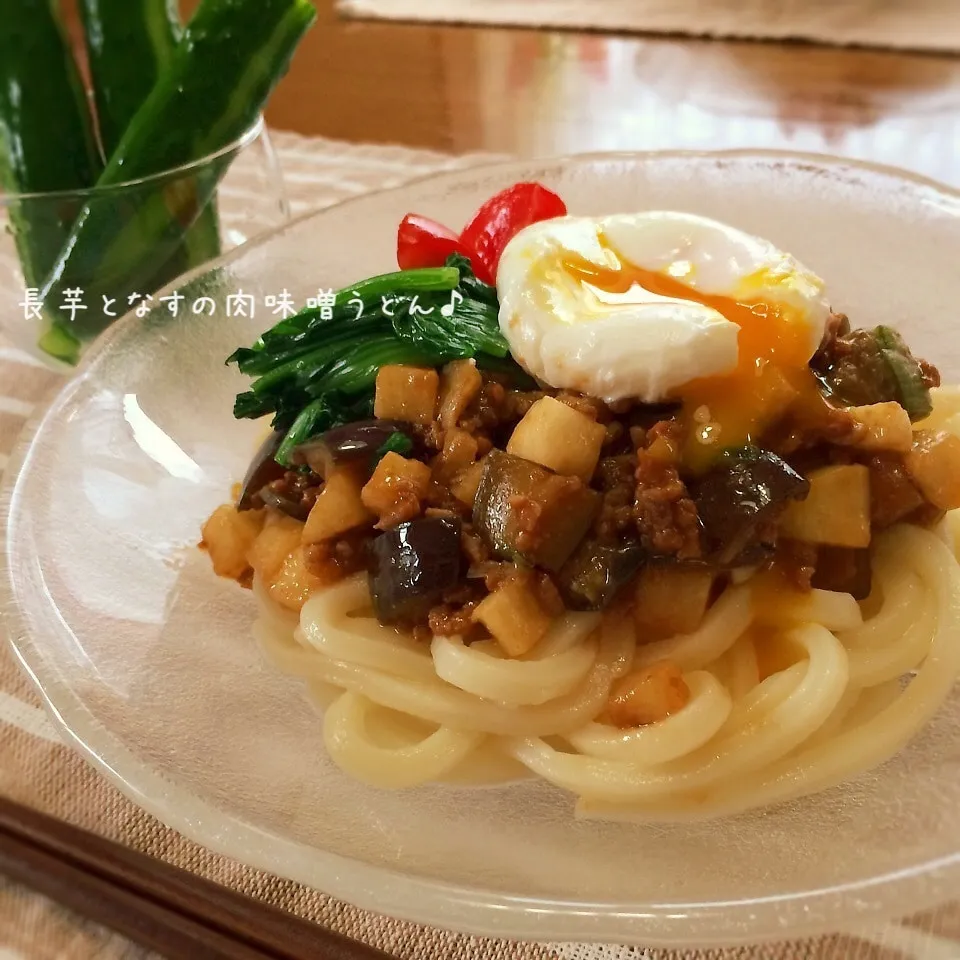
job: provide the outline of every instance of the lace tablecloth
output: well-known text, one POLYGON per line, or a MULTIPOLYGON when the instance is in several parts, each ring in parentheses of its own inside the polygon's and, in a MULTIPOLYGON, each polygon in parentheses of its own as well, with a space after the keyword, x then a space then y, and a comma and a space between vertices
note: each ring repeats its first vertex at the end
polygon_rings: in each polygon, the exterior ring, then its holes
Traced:
MULTIPOLYGON (((0 648, 0 790, 8 796, 75 823, 410 960, 430 958, 457 960, 754 960, 958 960, 960 956, 960 907, 954 905, 868 931, 754 947, 687 951, 552 943, 524 944, 468 937, 406 923, 359 910, 311 889, 251 869, 199 847, 137 808, 63 745, 5 645, 0 648)), ((274 136, 294 214, 373 189, 390 186, 433 171, 483 162, 484 156, 455 157, 397 147, 360 146, 276 132, 274 136)), ((129 942, 83 921, 25 889, 0 880, 0 959, 116 960, 147 955, 129 942)), ((0 339, 0 472, 5 467, 15 439, 33 410, 58 384, 58 376, 0 339)), ((0 310, 16 310, 23 291, 3 291, 0 310)), ((242 200, 227 193, 221 199, 225 211, 242 200)))

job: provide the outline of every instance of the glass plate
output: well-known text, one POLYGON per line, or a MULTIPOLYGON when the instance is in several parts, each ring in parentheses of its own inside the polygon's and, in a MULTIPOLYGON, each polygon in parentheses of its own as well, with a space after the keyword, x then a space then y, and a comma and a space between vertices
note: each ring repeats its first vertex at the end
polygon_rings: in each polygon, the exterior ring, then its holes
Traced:
POLYGON ((691 944, 755 940, 842 927, 927 906, 956 892, 960 875, 960 697, 954 697, 922 735, 882 769, 821 795, 717 823, 647 827, 574 821, 570 797, 540 782, 481 789, 438 787, 384 793, 347 779, 323 754, 320 722, 298 684, 263 663, 250 636, 252 595, 215 576, 196 545, 201 523, 243 473, 263 426, 232 419, 231 404, 244 379, 222 359, 275 320, 262 304, 286 290, 298 300, 393 267, 396 224, 411 209, 456 226, 497 189, 519 180, 539 179, 563 196, 573 214, 600 214, 654 207, 696 211, 768 237, 828 279, 834 308, 849 313, 855 325, 894 324, 952 380, 960 379, 960 340, 954 332, 960 295, 960 197, 933 184, 892 171, 822 157, 737 153, 612 155, 515 162, 435 176, 393 191, 362 197, 300 220, 237 251, 181 288, 188 303, 207 295, 218 306, 213 318, 161 310, 121 322, 92 350, 80 372, 27 434, 12 459, 5 490, 5 567, 0 573, 2 624, 68 741, 134 800, 174 828, 221 853, 390 915, 477 933, 541 939, 691 944), (227 315, 227 297, 242 293, 255 299, 256 316, 227 315))

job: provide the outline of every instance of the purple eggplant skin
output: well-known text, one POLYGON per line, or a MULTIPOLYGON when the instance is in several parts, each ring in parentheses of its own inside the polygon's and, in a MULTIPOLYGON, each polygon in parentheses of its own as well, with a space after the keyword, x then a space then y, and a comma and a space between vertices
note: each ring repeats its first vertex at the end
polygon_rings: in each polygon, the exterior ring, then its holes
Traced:
POLYGON ((284 437, 284 431, 274 431, 264 441, 251 461, 242 484, 236 508, 240 511, 260 508, 263 504, 257 496, 266 485, 285 476, 286 468, 276 462, 274 457, 284 437))
POLYGON ((378 452, 394 433, 401 433, 415 443, 416 439, 412 430, 412 425, 403 421, 382 419, 372 419, 355 422, 334 428, 294 448, 291 452, 291 462, 295 465, 308 465, 318 476, 324 476, 331 465, 366 461, 372 464, 378 452))
POLYGON ((755 447, 745 447, 726 452, 716 467, 691 488, 711 558, 721 566, 738 566, 763 562, 774 547, 764 541, 765 526, 777 519, 791 500, 805 498, 809 491, 809 482, 782 459, 771 452, 755 447))
POLYGON ((650 558, 637 540, 627 540, 615 543, 607 543, 587 537, 580 545, 555 576, 555 582, 567 607, 576 610, 601 610, 609 606, 616 598, 624 586, 631 581, 650 558))
POLYGON ((296 500, 282 493, 269 485, 262 488, 259 493, 259 499, 263 502, 264 506, 272 508, 289 516, 301 522, 306 522, 309 515, 309 509, 300 498, 296 500))
POLYGON ((430 609, 439 602, 444 592, 458 584, 462 575, 461 524, 459 519, 447 517, 427 517, 406 522, 383 533, 374 540, 371 546, 368 579, 374 610, 380 622, 386 624, 413 624, 424 621, 430 609))

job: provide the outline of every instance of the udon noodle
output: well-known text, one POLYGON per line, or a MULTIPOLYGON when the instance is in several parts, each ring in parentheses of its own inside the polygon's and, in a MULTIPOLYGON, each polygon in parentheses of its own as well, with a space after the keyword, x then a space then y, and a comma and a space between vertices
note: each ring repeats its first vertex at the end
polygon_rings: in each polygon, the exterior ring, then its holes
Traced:
POLYGON ((492 197, 460 235, 414 214, 398 227, 398 272, 369 278, 282 322, 229 357, 252 382, 234 401, 238 418, 271 417, 271 428, 229 503, 220 505, 204 524, 202 541, 216 573, 254 589, 260 607, 255 634, 269 660, 302 680, 323 716, 323 746, 344 772, 377 788, 408 788, 432 782, 497 783, 532 776, 574 795, 579 817, 664 821, 722 816, 820 791, 882 763, 904 747, 946 700, 960 671, 960 575, 954 531, 960 512, 960 394, 891 327, 859 328, 831 308, 822 279, 768 242, 706 218, 663 210, 599 217, 564 216, 565 203, 541 184, 523 182, 492 197))
POLYGON ((325 710, 324 743, 330 757, 350 775, 379 788, 408 787, 437 780, 512 777, 520 767, 576 795, 579 816, 661 820, 715 816, 796 797, 832 786, 893 756, 929 720, 947 696, 960 668, 960 565, 938 533, 903 524, 879 537, 874 550, 875 593, 862 610, 850 595, 813 590, 800 601, 786 601, 771 615, 749 581, 726 589, 695 633, 639 646, 630 616, 567 613, 528 656, 507 660, 491 640, 466 646, 457 638, 437 637, 428 646, 380 624, 371 615, 365 579, 356 576, 308 600, 299 619, 263 599, 255 633, 264 653, 279 669, 305 679, 314 701, 325 710), (658 722, 624 731, 595 721, 616 678, 665 657, 681 666, 692 697, 680 711, 658 722), (765 643, 777 644, 793 662, 761 679, 754 631, 762 624, 765 643), (483 764, 484 775, 470 776, 474 760, 483 764))

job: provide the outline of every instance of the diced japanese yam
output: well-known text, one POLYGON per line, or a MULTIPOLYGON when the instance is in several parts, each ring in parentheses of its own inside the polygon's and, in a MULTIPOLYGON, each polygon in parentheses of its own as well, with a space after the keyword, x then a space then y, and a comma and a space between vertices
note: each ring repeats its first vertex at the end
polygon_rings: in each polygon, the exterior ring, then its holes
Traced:
POLYGON ((449 486, 454 497, 466 506, 472 508, 475 502, 484 467, 484 461, 480 460, 463 470, 454 477, 449 486))
POLYGON ((308 570, 304 560, 304 547, 298 546, 294 551, 287 555, 281 567, 270 579, 265 581, 267 592, 271 599, 290 610, 298 612, 309 597, 323 588, 327 584, 308 570))
POLYGON ((442 369, 440 381, 439 419, 445 430, 455 427, 466 409, 479 393, 482 386, 482 378, 473 359, 463 359, 451 362, 442 369))
POLYGON ((847 408, 847 412, 862 426, 854 445, 864 450, 905 453, 910 450, 913 440, 913 427, 907 412, 898 402, 891 401, 847 408))
POLYGON ((636 727, 661 721, 682 709, 689 702, 691 694, 679 667, 670 661, 663 660, 627 674, 613 685, 607 705, 599 720, 620 728, 636 727))
POLYGON ((363 505, 376 516, 382 528, 411 520, 420 514, 422 508, 421 503, 428 493, 431 480, 431 468, 420 461, 406 458, 394 452, 389 452, 381 459, 371 478, 362 489, 361 496, 363 505))
POLYGON ((240 579, 248 572, 250 565, 246 556, 257 537, 264 523, 264 511, 238 511, 233 504, 224 504, 217 508, 202 527, 202 544, 209 553, 215 573, 220 576, 232 579, 240 579))
POLYGON ((445 431, 443 448, 434 465, 434 469, 437 477, 441 482, 447 482, 457 474, 473 464, 476 459, 478 451, 478 441, 472 434, 455 427, 445 431))
POLYGON ((435 417, 438 402, 439 376, 435 370, 402 365, 388 365, 380 368, 376 380, 374 414, 378 419, 393 419, 423 425, 429 424, 435 417))
POLYGON ((271 513, 258 537, 248 552, 248 558, 250 565, 259 577, 266 581, 271 579, 283 565, 288 555, 300 546, 304 528, 304 524, 286 515, 278 513, 271 513))
POLYGON ((708 608, 715 574, 711 568, 692 565, 654 564, 644 568, 637 579, 634 597, 634 615, 638 643, 645 643, 692 632, 698 628, 708 608))
POLYGON ((807 478, 811 486, 806 500, 790 502, 782 518, 780 532, 784 537, 813 543, 856 548, 869 546, 871 538, 870 482, 868 468, 860 464, 840 464, 821 468, 810 472, 807 478))
POLYGON ((936 507, 943 510, 950 510, 960 508, 960 438, 953 433, 920 431, 916 433, 911 451, 904 457, 907 470, 925 498, 936 507))
POLYGON ((505 580, 477 606, 472 615, 473 619, 483 624, 498 642, 508 656, 517 658, 530 651, 550 628, 551 619, 538 600, 530 578, 518 577, 505 580))
POLYGON ((589 481, 596 467, 606 432, 604 427, 577 410, 551 397, 544 397, 533 404, 514 430, 506 447, 508 453, 540 464, 562 475, 579 477, 585 482, 589 481))
POLYGON ((361 499, 362 480, 350 467, 331 470, 311 510, 303 530, 302 543, 309 544, 334 538, 356 528, 373 522, 374 516, 361 499))

